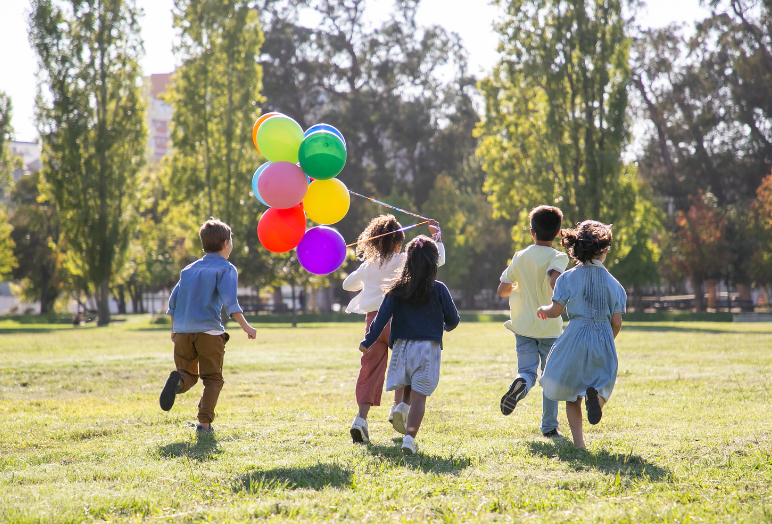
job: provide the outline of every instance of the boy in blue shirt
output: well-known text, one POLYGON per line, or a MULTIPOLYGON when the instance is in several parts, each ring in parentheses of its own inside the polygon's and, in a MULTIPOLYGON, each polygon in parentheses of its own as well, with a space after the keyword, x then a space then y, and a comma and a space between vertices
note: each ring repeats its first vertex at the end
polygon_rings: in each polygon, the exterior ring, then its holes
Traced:
POLYGON ((172 319, 171 339, 174 344, 174 358, 176 370, 172 371, 160 395, 159 402, 162 409, 167 412, 172 408, 177 394, 186 392, 194 386, 200 375, 204 389, 199 406, 197 433, 213 433, 211 424, 215 417, 214 409, 224 383, 222 373, 225 345, 229 339, 221 320, 221 308, 225 308, 227 314, 238 322, 250 339, 256 339, 256 330, 247 323, 237 300, 237 268, 227 261, 233 249, 232 230, 227 224, 215 219, 210 219, 203 224, 199 231, 199 235, 205 255, 182 270, 180 278, 170 297, 167 313, 172 319))

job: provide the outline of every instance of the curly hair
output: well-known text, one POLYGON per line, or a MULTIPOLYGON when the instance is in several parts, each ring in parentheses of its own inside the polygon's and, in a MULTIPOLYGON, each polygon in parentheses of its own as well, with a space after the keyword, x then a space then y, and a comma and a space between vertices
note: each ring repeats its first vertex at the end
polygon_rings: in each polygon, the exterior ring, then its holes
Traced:
POLYGON ((356 255, 359 260, 371 262, 377 259, 382 263, 388 261, 397 251, 405 240, 404 232, 398 230, 402 227, 392 214, 378 216, 372 220, 358 238, 358 244, 356 248, 356 255), (387 233, 394 233, 390 235, 387 233))
POLYGON ((593 220, 587 220, 580 223, 574 228, 561 230, 562 239, 561 244, 567 251, 570 257, 582 263, 586 263, 597 257, 607 249, 612 244, 612 234, 610 226, 593 220))
POLYGON ((436 243, 430 238, 421 234, 407 245, 407 258, 399 275, 392 283, 387 293, 396 298, 412 304, 425 304, 429 299, 436 278, 439 260, 439 251, 436 243))

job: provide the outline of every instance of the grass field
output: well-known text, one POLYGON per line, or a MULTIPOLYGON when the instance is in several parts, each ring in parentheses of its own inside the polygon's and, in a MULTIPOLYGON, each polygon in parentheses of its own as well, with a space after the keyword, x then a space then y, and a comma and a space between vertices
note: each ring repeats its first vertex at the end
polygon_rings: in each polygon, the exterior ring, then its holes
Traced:
MULTIPOLYGON (((446 336, 440 387, 427 403, 427 414, 418 441, 422 449, 415 458, 403 458, 385 406, 371 410, 371 446, 352 446, 348 432, 355 410, 353 395, 362 325, 353 324, 301 325, 298 329, 261 324, 256 343, 231 327, 232 339, 226 349, 225 384, 218 408, 217 437, 197 439, 192 428, 201 386, 180 397, 170 413, 160 411, 157 398, 172 363, 168 327, 151 325, 146 317, 134 317, 108 328, 23 324, 0 320, 0 522, 41 522, 310 521, 467 522, 772 522, 772 325, 711 323, 626 324, 618 340, 620 375, 600 426, 585 425, 588 452, 576 450, 568 439, 547 440, 538 432, 542 393, 537 387, 509 418, 500 415, 498 403, 516 368, 513 336, 497 323, 468 323, 446 336)), ((569 434, 561 403, 561 429, 569 434)))

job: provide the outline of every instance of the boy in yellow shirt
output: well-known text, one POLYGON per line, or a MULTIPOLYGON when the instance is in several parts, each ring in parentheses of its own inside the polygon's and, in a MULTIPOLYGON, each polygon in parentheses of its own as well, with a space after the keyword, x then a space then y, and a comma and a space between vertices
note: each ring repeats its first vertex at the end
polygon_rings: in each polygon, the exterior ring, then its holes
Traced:
MULTIPOLYGON (((569 259, 565 253, 555 250, 551 245, 560 232, 563 216, 560 209, 552 206, 539 206, 530 211, 530 230, 534 244, 514 254, 511 263, 501 276, 497 295, 510 298, 511 319, 504 326, 515 334, 518 365, 518 374, 501 400, 500 407, 504 415, 511 414, 518 402, 524 398, 536 382, 539 362, 543 371, 550 349, 562 332, 562 321, 560 317, 546 321, 538 319, 535 311, 541 306, 551 304, 556 280, 566 269, 569 259)), ((557 419, 558 403, 543 396, 542 434, 547 437, 560 436, 557 419)))

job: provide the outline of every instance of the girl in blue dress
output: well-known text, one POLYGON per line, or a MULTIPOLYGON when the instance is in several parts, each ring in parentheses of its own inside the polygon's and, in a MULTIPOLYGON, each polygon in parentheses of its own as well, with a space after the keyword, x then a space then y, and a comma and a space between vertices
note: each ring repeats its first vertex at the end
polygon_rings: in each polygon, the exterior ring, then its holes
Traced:
POLYGON ((552 347, 540 381, 545 397, 555 401, 566 401, 566 412, 575 447, 585 449, 582 430, 581 398, 586 397, 587 418, 591 424, 599 423, 602 416, 602 409, 612 393, 617 374, 618 362, 614 340, 620 331, 626 304, 626 291, 603 265, 612 241, 611 227, 593 220, 581 222, 575 229, 563 229, 561 243, 578 265, 564 273, 558 278, 553 292, 552 305, 539 307, 536 314, 542 319, 557 318, 566 309, 569 321, 565 330, 552 347))

